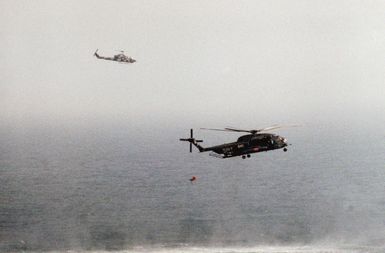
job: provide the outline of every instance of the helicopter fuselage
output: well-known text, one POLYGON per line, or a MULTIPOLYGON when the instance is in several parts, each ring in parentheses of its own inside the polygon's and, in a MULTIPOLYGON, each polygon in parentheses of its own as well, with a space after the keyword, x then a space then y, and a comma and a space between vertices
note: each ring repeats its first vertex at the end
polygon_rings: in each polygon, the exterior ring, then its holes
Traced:
POLYGON ((94 54, 98 59, 109 60, 118 62, 123 63, 135 63, 136 61, 136 60, 123 54, 119 54, 115 55, 112 57, 107 57, 101 56, 96 52, 94 54))
POLYGON ((254 153, 272 150, 284 148, 284 151, 286 151, 287 142, 285 138, 277 135, 266 133, 261 133, 257 134, 252 134, 244 135, 238 138, 237 142, 227 143, 215 146, 203 148, 198 143, 193 144, 198 148, 200 152, 204 152, 211 151, 217 154, 221 155, 222 158, 227 158, 237 156, 249 156, 249 154, 254 153))

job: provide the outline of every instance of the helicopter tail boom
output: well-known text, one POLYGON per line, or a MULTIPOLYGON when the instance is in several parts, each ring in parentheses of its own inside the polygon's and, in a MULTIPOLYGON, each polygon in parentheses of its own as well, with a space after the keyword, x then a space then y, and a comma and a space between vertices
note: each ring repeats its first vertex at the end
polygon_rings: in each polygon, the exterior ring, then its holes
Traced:
POLYGON ((97 49, 94 54, 94 56, 96 56, 97 58, 101 58, 100 57, 97 52, 98 52, 98 49, 97 49))
POLYGON ((205 150, 205 149, 197 143, 202 142, 204 141, 202 140, 197 140, 194 138, 193 137, 193 129, 190 129, 190 138, 181 138, 180 141, 188 141, 190 144, 190 152, 192 152, 192 145, 193 145, 198 148, 199 151, 202 152, 205 150))

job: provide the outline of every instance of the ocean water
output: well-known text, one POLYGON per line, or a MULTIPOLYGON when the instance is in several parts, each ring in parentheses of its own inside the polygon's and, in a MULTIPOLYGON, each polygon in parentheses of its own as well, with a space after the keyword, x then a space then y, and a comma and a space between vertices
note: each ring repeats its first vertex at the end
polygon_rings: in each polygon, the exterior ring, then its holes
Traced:
MULTIPOLYGON (((385 252, 385 142, 383 137, 371 129, 330 129, 326 127, 315 126, 293 131, 283 130, 276 133, 286 136, 292 144, 286 153, 280 150, 252 155, 250 159, 219 159, 211 157, 206 153, 188 153, 188 144, 177 141, 179 137, 186 137, 188 129, 141 129, 130 127, 50 127, 39 128, 35 127, 3 128, 0 133, 0 252, 7 252, 116 252, 305 252, 385 252), (188 180, 194 175, 198 179, 193 184, 188 180)), ((235 140, 239 135, 229 134, 204 133, 197 131, 196 135, 207 140, 206 145, 235 140)))

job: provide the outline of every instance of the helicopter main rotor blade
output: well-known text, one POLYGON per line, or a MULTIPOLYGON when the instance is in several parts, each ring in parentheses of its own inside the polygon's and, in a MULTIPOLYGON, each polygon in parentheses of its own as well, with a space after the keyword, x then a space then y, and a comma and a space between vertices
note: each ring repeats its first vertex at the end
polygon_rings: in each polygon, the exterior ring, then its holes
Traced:
POLYGON ((227 132, 232 130, 223 129, 209 128, 199 128, 203 130, 218 131, 224 131, 227 132))
POLYGON ((218 129, 214 128, 201 128, 199 129, 207 130, 218 131, 233 132, 244 132, 251 133, 254 131, 252 130, 246 130, 231 128, 218 129))
POLYGON ((231 127, 227 127, 223 129, 211 128, 202 128, 200 129, 207 130, 217 131, 234 132, 243 132, 247 133, 256 134, 260 132, 264 132, 273 130, 281 128, 293 127, 297 127, 301 125, 275 125, 269 127, 258 129, 244 130, 246 129, 239 129, 231 127))
POLYGON ((233 128, 226 127, 228 128, 224 128, 228 131, 237 132, 251 132, 254 130, 246 130, 233 128))
POLYGON ((249 130, 233 128, 228 128, 230 127, 224 128, 229 131, 240 132, 245 132, 254 133, 252 134, 258 133, 264 131, 268 131, 272 130, 283 127, 281 126, 270 126, 272 127, 268 127, 260 129, 253 129, 249 130))
POLYGON ((274 126, 268 127, 261 129, 259 129, 258 132, 265 131, 270 131, 276 129, 283 128, 294 127, 298 127, 301 125, 278 125, 274 126))

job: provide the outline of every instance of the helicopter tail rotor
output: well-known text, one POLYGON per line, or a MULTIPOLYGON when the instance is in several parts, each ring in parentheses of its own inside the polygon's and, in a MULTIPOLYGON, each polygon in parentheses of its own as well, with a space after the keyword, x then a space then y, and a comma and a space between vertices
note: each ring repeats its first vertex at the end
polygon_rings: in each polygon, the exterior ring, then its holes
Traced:
POLYGON ((202 142, 204 141, 202 140, 196 140, 193 136, 193 129, 190 129, 190 138, 181 138, 180 141, 188 141, 190 144, 190 154, 192 151, 192 146, 194 145, 198 147, 198 148, 201 146, 197 145, 197 143, 202 142))

